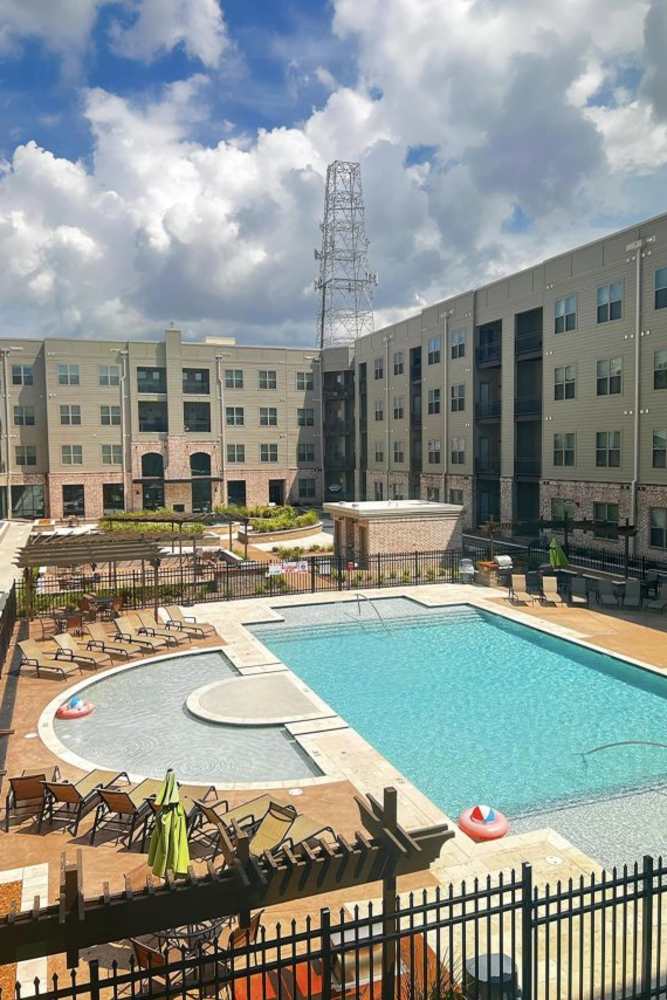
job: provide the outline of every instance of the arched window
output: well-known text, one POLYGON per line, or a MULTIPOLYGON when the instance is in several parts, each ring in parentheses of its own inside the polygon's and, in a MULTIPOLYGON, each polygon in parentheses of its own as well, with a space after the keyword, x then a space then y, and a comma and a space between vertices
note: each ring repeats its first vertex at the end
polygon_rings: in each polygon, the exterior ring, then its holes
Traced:
POLYGON ((208 453, 199 452, 191 454, 190 458, 190 468, 192 476, 210 476, 211 472, 211 459, 208 453))
POLYGON ((146 453, 141 458, 142 477, 149 477, 164 478, 164 461, 162 456, 158 453, 146 453))

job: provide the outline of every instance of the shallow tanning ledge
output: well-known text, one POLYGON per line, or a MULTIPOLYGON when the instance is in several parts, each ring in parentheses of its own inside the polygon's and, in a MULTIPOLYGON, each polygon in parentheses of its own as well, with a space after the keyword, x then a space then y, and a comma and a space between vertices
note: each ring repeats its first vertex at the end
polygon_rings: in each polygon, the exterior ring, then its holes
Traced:
POLYGON ((331 711, 305 686, 287 672, 280 671, 273 673, 225 679, 194 690, 186 700, 187 708, 192 714, 208 721, 230 725, 256 726, 261 725, 274 725, 306 721, 331 716, 331 711))

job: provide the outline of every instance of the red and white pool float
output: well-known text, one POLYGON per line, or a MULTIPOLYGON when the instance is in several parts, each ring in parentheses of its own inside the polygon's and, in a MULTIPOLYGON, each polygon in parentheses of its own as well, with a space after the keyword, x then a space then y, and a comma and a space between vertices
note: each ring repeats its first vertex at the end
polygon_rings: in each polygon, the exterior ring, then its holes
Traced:
POLYGON ((507 834, 510 825, 504 814, 488 805, 475 805, 464 810, 459 817, 457 822, 461 830, 472 839, 478 842, 487 841, 500 838, 507 834))
POLYGON ((94 710, 94 706, 91 702, 85 701, 78 696, 73 696, 67 703, 59 707, 56 712, 56 717, 59 719, 68 720, 82 718, 91 714, 94 710))

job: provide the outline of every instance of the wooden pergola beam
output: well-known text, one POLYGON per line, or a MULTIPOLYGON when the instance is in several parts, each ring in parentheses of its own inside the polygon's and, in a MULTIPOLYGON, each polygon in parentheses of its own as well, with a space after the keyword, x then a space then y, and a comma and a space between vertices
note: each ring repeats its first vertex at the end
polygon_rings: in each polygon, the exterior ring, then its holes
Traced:
POLYGON ((153 563, 161 558, 160 548, 155 541, 142 537, 131 539, 118 539, 102 534, 91 534, 85 538, 68 536, 44 537, 39 536, 27 543, 19 553, 15 561, 16 565, 22 568, 38 567, 44 565, 52 567, 68 567, 79 564, 102 563, 143 560, 153 563))

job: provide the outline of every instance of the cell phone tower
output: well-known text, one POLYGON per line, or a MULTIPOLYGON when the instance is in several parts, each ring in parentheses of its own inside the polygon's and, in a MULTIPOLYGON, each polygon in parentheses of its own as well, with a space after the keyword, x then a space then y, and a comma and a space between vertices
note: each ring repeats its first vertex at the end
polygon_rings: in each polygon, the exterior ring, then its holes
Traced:
POLYGON ((320 264, 319 275, 315 282, 315 290, 320 294, 320 306, 318 316, 318 335, 320 348, 348 344, 357 338, 373 331, 374 325, 372 301, 373 290, 378 281, 377 274, 368 270, 368 240, 366 234, 360 163, 334 160, 327 168, 324 215, 321 225, 322 239, 321 250, 315 250, 315 258, 320 264))

